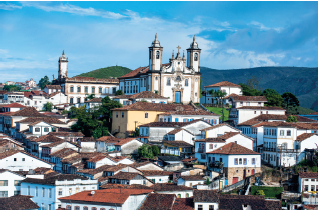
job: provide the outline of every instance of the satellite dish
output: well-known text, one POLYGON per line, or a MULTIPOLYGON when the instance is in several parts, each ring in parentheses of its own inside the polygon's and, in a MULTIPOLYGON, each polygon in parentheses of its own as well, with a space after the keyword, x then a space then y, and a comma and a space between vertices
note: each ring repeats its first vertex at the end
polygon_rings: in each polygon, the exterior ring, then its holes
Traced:
POLYGON ((91 191, 91 195, 94 195, 95 193, 95 191, 91 191))

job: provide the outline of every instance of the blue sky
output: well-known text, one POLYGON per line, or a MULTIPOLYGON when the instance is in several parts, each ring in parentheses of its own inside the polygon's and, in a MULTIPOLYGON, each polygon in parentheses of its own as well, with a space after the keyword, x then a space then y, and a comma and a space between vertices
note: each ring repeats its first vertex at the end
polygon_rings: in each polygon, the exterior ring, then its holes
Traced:
POLYGON ((58 59, 64 49, 69 61, 69 77, 100 68, 116 65, 127 67, 131 69, 148 65, 148 48, 153 40, 156 32, 163 48, 163 63, 167 63, 173 51, 177 51, 176 47, 180 45, 184 50, 188 48, 194 34, 201 50, 201 66, 217 69, 227 69, 266 66, 293 66, 318 67, 318 2, 168 2, 72 2, 0 2, 0 83, 8 80, 21 81, 33 78, 37 81, 45 75, 57 77, 58 65, 58 59))

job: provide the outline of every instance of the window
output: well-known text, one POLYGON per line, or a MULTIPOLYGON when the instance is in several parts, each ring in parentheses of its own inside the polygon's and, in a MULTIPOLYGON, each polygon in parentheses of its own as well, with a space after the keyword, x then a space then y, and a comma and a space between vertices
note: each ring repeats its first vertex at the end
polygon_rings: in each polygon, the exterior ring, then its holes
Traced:
POLYGON ((44 130, 44 132, 49 132, 49 128, 47 127, 45 127, 44 130))
POLYGON ((186 198, 190 197, 189 196, 189 193, 186 193, 186 198))
POLYGON ((80 93, 81 93, 81 87, 79 87, 81 86, 77 87, 77 92, 80 93))
POLYGON ((77 98, 77 103, 80 103, 81 102, 81 98, 77 98))
POLYGON ((75 210, 80 210, 80 207, 79 206, 75 206, 74 209, 75 210))
POLYGON ((42 196, 45 197, 45 188, 43 186, 42 191, 42 196))
POLYGON ((124 118, 124 112, 122 112, 122 118, 124 118))
POLYGON ((308 191, 308 185, 305 185, 304 190, 304 191, 308 191))
POLYGON ((167 86, 170 86, 171 85, 171 81, 170 78, 167 78, 167 86))
POLYGON ((198 61, 198 53, 195 53, 194 56, 194 61, 198 61))
POLYGON ((209 144, 209 149, 213 149, 213 144, 209 144))
POLYGON ((0 191, 0 197, 8 197, 8 191, 0 191))
POLYGON ((198 210, 203 210, 203 205, 198 205, 198 210))
POLYGON ((21 181, 19 180, 15 180, 14 183, 15 186, 21 186, 21 181))
POLYGON ((53 189, 49 188, 49 198, 52 198, 52 190, 53 189))
POLYGON ((20 195, 20 191, 14 191, 14 195, 20 195))
POLYGON ((92 87, 92 93, 95 93, 95 87, 92 87))
POLYGON ((287 136, 291 136, 291 130, 287 130, 287 136))
POLYGON ((0 186, 8 186, 8 180, 0 180, 0 186))
POLYGON ((181 194, 179 194, 178 193, 177 198, 181 198, 181 194))
POLYGON ((284 136, 284 130, 280 130, 280 136, 284 136))
POLYGON ((188 86, 188 79, 185 79, 185 86, 188 86))
POLYGON ((209 210, 214 210, 214 205, 209 205, 209 210))
POLYGON ((17 161, 17 158, 14 158, 14 161, 17 161))
POLYGON ((254 111, 254 114, 256 114, 256 111, 254 111))
POLYGON ((148 118, 148 113, 145 113, 145 118, 148 118))
POLYGON ((71 205, 67 205, 66 208, 66 210, 71 210, 71 205))
POLYGON ((62 194, 62 188, 60 188, 58 194, 60 197, 62 194))
POLYGON ((240 106, 243 106, 243 102, 240 102, 240 106))
POLYGON ((246 106, 250 106, 250 102, 248 102, 247 101, 246 106))
POLYGON ((70 98, 70 104, 73 104, 73 98, 70 98))
POLYGON ((51 210, 51 204, 48 205, 48 210, 51 210))
POLYGON ((237 165, 238 165, 238 158, 235 158, 234 160, 234 164, 237 165))
POLYGON ((85 93, 88 93, 88 87, 86 86, 83 88, 85 89, 85 93))
POLYGON ((71 93, 74 92, 74 87, 72 86, 71 85, 70 90, 71 93))
POLYGON ((159 59, 160 58, 159 51, 157 51, 156 54, 156 59, 159 59))
POLYGON ((239 158, 239 165, 242 165, 242 158, 239 158))
POLYGON ((100 86, 99 91, 99 93, 102 93, 102 88, 100 86))
POLYGON ((96 207, 92 207, 91 210, 97 210, 97 208, 96 207))
POLYGON ((252 158, 252 165, 255 165, 255 158, 252 158))
POLYGON ((315 191, 315 185, 311 185, 311 191, 315 191))
POLYGON ((35 128, 35 132, 40 132, 40 128, 35 128))
POLYGON ((28 191, 27 192, 29 196, 30 194, 30 186, 28 186, 28 191))
POLYGON ((107 210, 104 208, 100 208, 100 210, 107 210))
POLYGON ((88 210, 88 208, 89 207, 85 206, 84 205, 83 210, 88 210))
POLYGON ((116 112, 116 118, 118 118, 118 112, 116 112))

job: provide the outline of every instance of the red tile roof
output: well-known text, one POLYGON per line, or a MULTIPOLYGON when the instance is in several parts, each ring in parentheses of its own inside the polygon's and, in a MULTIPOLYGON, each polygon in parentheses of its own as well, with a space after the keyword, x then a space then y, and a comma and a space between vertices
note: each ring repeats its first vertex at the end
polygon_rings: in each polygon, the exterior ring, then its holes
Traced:
POLYGON ((265 107, 257 106, 245 106, 237 108, 239 111, 239 109, 243 109, 258 110, 286 110, 284 109, 279 107, 275 107, 263 106, 265 107))
POLYGON ((235 155, 252 155, 256 154, 258 155, 261 153, 258 153, 240 145, 235 143, 229 143, 211 152, 207 152, 207 154, 218 154, 235 155))
POLYGON ((69 137, 84 137, 84 134, 81 132, 63 132, 57 131, 59 132, 50 132, 49 134, 54 136, 69 137))
POLYGON ((120 172, 122 171, 119 172, 116 174, 112 176, 109 176, 110 179, 117 179, 130 180, 134 178, 138 175, 140 175, 139 173, 129 172, 120 172))
POLYGON ((172 208, 172 210, 194 210, 194 206, 193 197, 188 197, 190 198, 176 198, 174 202, 174 204, 172 208))
MULTIPOLYGON (((144 185, 136 184, 126 185, 128 184, 104 184, 99 188, 106 189, 118 189, 122 188, 129 189, 144 189, 148 190, 153 191, 150 187, 144 185)), ((100 183, 100 179, 99 177, 99 181, 100 183)))
POLYGON ((136 103, 129 105, 127 105, 121 108, 115 108, 111 110, 118 111, 157 111, 161 112, 176 111, 194 111, 194 108, 190 105, 186 105, 168 104, 151 103, 147 102, 136 102, 136 103))
POLYGON ((159 183, 161 184, 156 183, 156 184, 153 185, 149 187, 153 189, 154 189, 155 192, 160 191, 189 191, 194 189, 186 186, 181 185, 179 186, 174 184, 164 183, 159 183))
POLYGON ((136 77, 140 75, 140 74, 144 74, 145 73, 149 70, 149 66, 145 66, 147 67, 140 67, 120 77, 119 78, 119 79, 126 78, 136 77))
POLYGON ((61 91, 62 87, 59 85, 45 85, 45 87, 47 87, 49 89, 60 89, 61 91))
POLYGON ((193 145, 184 141, 176 140, 172 141, 164 141, 162 142, 168 144, 178 147, 193 147, 193 145))
POLYGON ((219 116, 219 117, 222 115, 215 114, 212 112, 208 112, 204 110, 200 110, 200 109, 197 111, 172 111, 160 114, 163 115, 184 115, 197 116, 195 115, 204 116, 219 116))
POLYGON ((74 150, 69 148, 64 148, 62 149, 50 154, 50 155, 54 157, 58 157, 63 158, 76 153, 78 152, 74 150))
POLYGON ((50 117, 30 117, 26 118, 15 123, 31 123, 40 122, 42 121, 49 124, 65 124, 65 123, 56 118, 50 117))
POLYGON ((302 178, 318 178, 318 172, 299 172, 299 177, 302 178))
POLYGON ((200 119, 198 119, 188 122, 153 122, 146 124, 141 125, 138 127, 181 127, 189 125, 195 123, 199 121, 203 121, 204 123, 204 121, 200 119))
POLYGON ((180 176, 180 178, 186 181, 204 181, 207 180, 203 177, 205 176, 199 175, 189 175, 187 176, 180 176))
POLYGON ((235 97, 235 95, 231 97, 233 100, 234 101, 249 101, 253 102, 251 101, 263 102, 267 102, 267 100, 265 96, 242 96, 236 95, 235 97))
POLYGON ((53 135, 52 136, 49 132, 49 134, 42 136, 38 138, 31 140, 34 142, 42 142, 47 143, 47 142, 51 143, 56 142, 62 142, 66 140, 57 137, 53 135))
POLYGON ((149 194, 139 209, 140 210, 170 210, 172 209, 175 198, 175 194, 167 194, 151 193, 153 194, 149 194))
POLYGON ((98 173, 101 173, 107 170, 109 170, 107 169, 113 166, 110 165, 105 165, 101 166, 95 169, 84 169, 76 172, 79 173, 94 175, 98 173))
POLYGON ((308 138, 309 138, 314 135, 318 135, 314 133, 304 133, 302 134, 298 136, 297 135, 296 141, 302 141, 308 138))
POLYGON ((227 132, 223 135, 215 138, 208 138, 196 140, 195 142, 220 142, 218 143, 222 142, 224 142, 222 143, 226 142, 226 140, 238 134, 240 134, 240 132, 227 132))
POLYGON ((3 108, 25 108, 27 107, 18 103, 13 103, 3 106, 3 108))
POLYGON ((225 123, 221 123, 221 124, 216 125, 206 128, 199 130, 202 131, 206 131, 217 128, 224 126, 230 127, 231 128, 240 132, 240 130, 232 126, 225 123))
POLYGON ((17 196, 5 197, 0 198, 0 210, 34 210, 40 208, 38 205, 31 200, 32 196, 20 195, 15 195, 17 196))
POLYGON ((142 92, 135 94, 132 95, 131 94, 130 99, 168 99, 168 97, 164 97, 150 91, 142 91, 142 92))
POLYGON ((219 82, 211 85, 205 86, 203 87, 221 87, 225 86, 230 87, 240 87, 242 86, 226 81, 221 81, 223 82, 219 82))
POLYGON ((173 172, 156 170, 141 170, 141 172, 142 172, 144 176, 168 176, 173 174, 173 172))
POLYGON ((27 107, 23 109, 13 113, 12 115, 11 113, 11 116, 15 116, 30 117, 47 117, 47 116, 40 113, 33 107, 27 107))
POLYGON ((102 98, 95 98, 91 99, 87 101, 84 102, 86 103, 91 103, 89 102, 97 103, 101 103, 102 98))

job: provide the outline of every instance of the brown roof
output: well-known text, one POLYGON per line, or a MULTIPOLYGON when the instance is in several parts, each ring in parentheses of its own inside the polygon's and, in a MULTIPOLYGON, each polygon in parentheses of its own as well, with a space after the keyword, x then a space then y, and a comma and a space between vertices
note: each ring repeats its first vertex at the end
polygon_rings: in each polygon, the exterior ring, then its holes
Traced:
POLYGON ((185 158, 187 159, 183 159, 182 162, 192 162, 198 160, 197 158, 185 158))
POLYGON ((55 185, 55 182, 58 181, 62 181, 66 180, 70 181, 76 179, 87 180, 88 178, 73 174, 58 174, 60 175, 55 175, 55 176, 43 179, 31 178, 27 178, 22 181, 23 182, 30 183, 39 184, 46 185, 44 184, 51 185, 55 185))
POLYGON ((167 133, 167 134, 174 135, 183 130, 185 129, 182 128, 177 128, 173 130, 167 133))
POLYGON ((179 177, 186 181, 203 181, 207 180, 203 177, 205 176, 199 175, 190 175, 186 176, 181 176, 179 177))
POLYGON ((120 77, 119 78, 119 79, 124 78, 136 77, 140 75, 140 74, 144 74, 145 73, 149 70, 149 66, 145 66, 147 67, 140 67, 120 77))
POLYGON ((312 112, 314 113, 310 113, 309 115, 318 115, 318 112, 312 112))
POLYGON ((128 199, 130 195, 134 195, 145 194, 152 192, 152 190, 142 189, 105 189, 101 190, 95 190, 95 192, 92 196, 91 191, 83 191, 70 196, 59 198, 59 200, 70 202, 68 201, 75 201, 80 202, 78 201, 91 202, 107 203, 112 204, 122 204, 128 199))
POLYGON ((186 105, 168 104, 151 103, 147 102, 136 102, 136 103, 129 105, 127 105, 121 108, 115 108, 111 110, 120 111, 157 111, 161 112, 176 111, 182 111, 180 110, 189 111, 194 111, 194 108, 190 105, 186 105))
POLYGON ((34 142, 43 142, 45 143, 50 142, 48 143, 57 142, 64 141, 66 140, 57 137, 53 135, 52 136, 49 132, 49 134, 42 136, 36 139, 31 140, 34 142))
POLYGON ((295 128, 296 127, 295 123, 291 122, 290 122, 275 121, 271 122, 261 122, 257 124, 251 126, 254 127, 258 127, 262 126, 271 127, 279 127, 277 126, 291 127, 295 128))
MULTIPOLYGON (((226 132, 225 134, 215 138, 208 138, 196 140, 196 142, 224 142, 222 143, 226 142, 226 140, 238 134, 240 134, 240 132, 226 132)), ((242 133, 241 135, 243 135, 242 133)))
POLYGON ((142 172, 144 176, 165 176, 169 175, 168 176, 173 174, 173 172, 166 171, 154 170, 141 170, 141 172, 142 172))
POLYGON ((193 197, 188 197, 190 198, 176 198, 174 202, 174 204, 172 208, 172 210, 194 210, 194 206, 193 197))
POLYGON ((70 164, 78 163, 82 161, 82 159, 89 159, 96 156, 97 155, 102 153, 92 152, 90 153, 81 153, 75 156, 68 158, 63 159, 61 162, 64 163, 72 163, 70 164))
POLYGON ((307 210, 318 210, 318 205, 303 205, 303 208, 307 210))
POLYGON ((217 128, 224 126, 227 126, 235 130, 240 131, 240 130, 232 126, 225 123, 220 123, 222 124, 219 124, 206 128, 199 130, 202 131, 206 131, 217 128))
POLYGON ((318 178, 318 172, 299 172, 299 177, 302 178, 318 178))
POLYGON ((106 158, 110 158, 105 154, 101 153, 101 154, 95 156, 88 160, 86 161, 89 162, 95 163, 106 158))
POLYGON ((172 209, 175 198, 175 194, 164 194, 152 193, 150 194, 149 194, 139 209, 140 210, 170 210, 172 209))
POLYGON ((295 122, 295 126, 299 129, 305 129, 314 130, 318 130, 318 123, 298 123, 300 122, 296 123, 295 122))
POLYGON ((162 169, 163 169, 163 168, 156 164, 149 161, 144 161, 146 162, 141 162, 137 163, 137 162, 134 163, 129 165, 129 166, 137 169, 142 166, 149 164, 152 164, 162 169))
POLYGON ((193 195, 193 201, 196 202, 211 202, 209 203, 215 202, 219 202, 219 193, 215 190, 194 190, 193 195))
POLYGON ((252 101, 263 102, 267 102, 267 100, 265 96, 241 96, 237 95, 236 97, 235 95, 231 97, 234 101, 252 101))
POLYGON ((38 205, 31 200, 32 196, 20 195, 15 195, 17 196, 5 197, 0 198, 0 210, 29 210, 41 208, 38 205))
POLYGON ((186 186, 180 185, 179 186, 174 184, 165 183, 161 183, 159 184, 157 183, 155 184, 149 187, 153 189, 154 189, 155 192, 160 191, 178 191, 193 190, 192 188, 186 186))
POLYGON ((298 136, 297 135, 296 141, 302 141, 314 135, 318 135, 314 133, 304 133, 302 134, 298 136))
POLYGON ((23 109, 13 113, 12 115, 11 113, 11 116, 15 116, 30 117, 47 117, 47 116, 40 113, 33 107, 27 107, 23 109))
MULTIPOLYGON (((145 189, 153 191, 150 187, 144 185, 136 184, 126 185, 128 184, 104 184, 99 188, 106 189, 117 189, 121 188, 130 189, 145 189)), ((100 179, 99 177, 99 183, 100 181, 101 177, 100 179)))
POLYGON ((224 132, 226 133, 218 137, 221 139, 226 140, 236 135, 240 134, 240 132, 224 132))
POLYGON ((82 142, 96 142, 95 138, 93 137, 82 137, 84 138, 80 138, 78 139, 82 142))
POLYGON ((47 87, 49 89, 60 89, 61 91, 62 87, 59 85, 45 85, 45 87, 47 87))
POLYGON ((103 171, 110 172, 115 172, 120 170, 129 166, 128 164, 116 164, 118 165, 114 165, 110 167, 103 171))
POLYGON ((193 145, 184 141, 176 140, 172 141, 163 141, 163 143, 166 143, 174 146, 181 147, 193 147, 193 145))
POLYGON ((73 154, 78 152, 74 150, 69 148, 64 148, 62 149, 50 154, 51 156, 63 158, 73 154))
POLYGON ((95 174, 103 172, 109 168, 113 166, 110 165, 105 165, 101 166, 95 169, 84 169, 76 172, 78 173, 82 173, 86 174, 95 175, 95 174))
POLYGON ((56 91, 58 92, 54 92, 49 95, 48 98, 50 98, 60 93, 64 95, 62 92, 56 91))
POLYGON ((27 107, 18 103, 12 103, 7 105, 1 106, 4 108, 25 108, 27 107))
POLYGON ((54 136, 58 136, 71 137, 84 137, 84 134, 81 132, 61 132, 57 131, 59 132, 50 132, 49 134, 54 136))
POLYGON ((238 96, 240 96, 234 93, 232 93, 229 95, 224 97, 223 99, 228 99, 229 97, 238 96))
POLYGON ((134 178, 138 175, 140 175, 139 173, 127 172, 120 172, 122 171, 118 172, 118 173, 114 175, 109 177, 111 179, 117 179, 130 180, 134 178))
POLYGON ((229 143, 211 152, 206 153, 209 154, 209 153, 214 154, 221 154, 232 155, 230 154, 237 155, 244 155, 249 154, 247 155, 258 154, 256 155, 261 154, 235 143, 229 143))
POLYGON ((47 144, 42 146, 42 148, 51 148, 64 143, 66 142, 71 144, 79 148, 81 148, 81 146, 80 146, 76 143, 65 140, 60 140, 62 141, 51 142, 53 143, 47 144))
POLYGON ((273 107, 263 106, 265 107, 257 106, 245 106, 237 108, 239 111, 239 109, 243 109, 258 110, 285 110, 285 109, 278 107, 273 107))
POLYGON ((187 126, 187 125, 195 123, 199 121, 204 121, 200 119, 197 119, 189 122, 153 122, 146 124, 141 125, 138 127, 180 127, 187 126))
POLYGON ((97 103, 97 102, 101 103, 102 98, 95 98, 85 101, 87 103, 92 102, 97 103))
POLYGON ((200 109, 196 111, 172 111, 160 114, 163 115, 191 115, 189 116, 199 115, 204 116, 202 115, 209 116, 220 116, 222 115, 215 114, 212 112, 205 111, 205 110, 200 109))
POLYGON ((150 91, 142 91, 142 92, 135 94, 131 95, 130 98, 131 99, 169 99, 166 97, 164 97, 150 91))
POLYGON ((26 118, 15 123, 31 123, 40 122, 42 121, 49 124, 65 124, 65 123, 56 118, 50 117, 30 117, 26 118))
POLYGON ((97 141, 109 143, 110 141, 110 143, 115 142, 117 142, 122 139, 111 136, 103 136, 98 139, 97 140, 97 141))
POLYGON ((117 79, 110 79, 104 78, 100 79, 91 77, 81 77, 75 76, 77 77, 68 78, 67 77, 66 82, 96 82, 113 83, 117 83, 120 81, 117 79))
POLYGON ((223 82, 219 82, 211 85, 205 86, 203 87, 220 87, 224 86, 233 87, 240 87, 242 86, 226 81, 221 81, 223 82))

